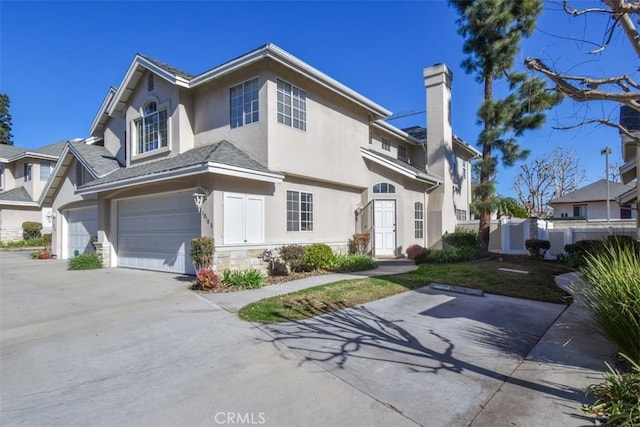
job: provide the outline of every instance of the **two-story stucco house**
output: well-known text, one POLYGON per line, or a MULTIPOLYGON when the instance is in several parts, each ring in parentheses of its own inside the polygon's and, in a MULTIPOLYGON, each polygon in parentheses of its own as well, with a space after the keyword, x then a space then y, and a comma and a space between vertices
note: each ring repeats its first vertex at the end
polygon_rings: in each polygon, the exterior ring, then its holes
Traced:
POLYGON ((428 127, 402 130, 383 121, 391 112, 271 43, 198 75, 192 75, 145 56, 136 55, 120 85, 109 90, 91 126, 87 141, 67 144, 39 202, 55 211, 53 252, 63 259, 90 249, 92 235, 106 265, 185 273, 194 273, 190 261, 190 239, 201 235, 215 237, 216 268, 264 265, 258 256, 265 250, 287 244, 325 243, 342 251, 354 233, 369 232, 372 237, 371 253, 377 257, 400 256, 409 245, 438 246, 444 232, 454 232, 456 217, 467 219, 471 160, 480 154, 453 135, 450 123, 452 73, 442 64, 424 69, 428 127))
POLYGON ((66 142, 58 142, 33 150, 4 144, 0 144, 0 241, 22 240, 22 223, 29 221, 42 223, 44 233, 51 230, 51 222, 50 209, 41 209, 38 204, 38 200, 61 152, 66 142))

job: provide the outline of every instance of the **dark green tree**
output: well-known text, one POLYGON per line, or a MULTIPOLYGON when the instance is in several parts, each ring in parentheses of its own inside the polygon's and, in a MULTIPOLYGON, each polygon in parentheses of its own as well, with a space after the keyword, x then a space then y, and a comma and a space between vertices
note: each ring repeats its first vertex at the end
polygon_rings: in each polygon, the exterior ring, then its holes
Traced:
POLYGON ((9 108, 10 101, 8 95, 0 93, 0 144, 13 145, 13 137, 11 133, 12 127, 12 120, 9 108))
POLYGON ((488 251, 492 200, 497 163, 501 161, 504 166, 512 166, 515 162, 526 158, 529 152, 518 145, 517 140, 526 131, 541 127, 545 121, 544 111, 559 103, 562 95, 548 90, 543 80, 513 70, 515 57, 519 51, 519 44, 522 39, 531 35, 535 26, 536 19, 542 8, 542 0, 449 0, 450 5, 454 6, 460 17, 457 21, 459 34, 464 37, 463 52, 467 55, 461 65, 468 74, 475 74, 477 82, 484 85, 484 101, 478 111, 478 121, 483 127, 478 139, 478 144, 482 149, 482 158, 480 162, 480 179, 475 189, 480 217, 479 231, 481 250, 488 251), (498 82, 507 82, 508 94, 502 99, 494 99, 494 85, 498 82))

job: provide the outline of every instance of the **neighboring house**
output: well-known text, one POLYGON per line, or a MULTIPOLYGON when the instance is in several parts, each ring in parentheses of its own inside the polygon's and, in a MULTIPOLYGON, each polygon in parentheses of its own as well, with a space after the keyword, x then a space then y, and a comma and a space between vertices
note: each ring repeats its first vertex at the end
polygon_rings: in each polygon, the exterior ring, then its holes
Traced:
MULTIPOLYGON (((553 218, 581 219, 601 221, 607 219, 607 181, 602 179, 580 188, 561 197, 552 200, 548 203, 554 209, 553 218)), ((637 218, 637 210, 628 202, 622 205, 618 204, 617 199, 620 196, 631 190, 632 186, 626 185, 616 182, 609 181, 609 198, 610 220, 617 220, 624 219, 628 220, 637 218)))
POLYGON ((50 231, 51 227, 51 218, 46 216, 50 209, 41 209, 37 202, 61 152, 66 142, 58 142, 33 150, 4 144, 0 144, 0 241, 22 240, 22 223, 28 221, 39 222, 43 224, 43 232, 50 231))
MULTIPOLYGON (((640 186, 638 182, 638 165, 640 165, 640 150, 638 141, 621 132, 621 141, 622 155, 624 163, 620 170, 623 183, 627 184, 630 188, 619 196, 617 200, 620 204, 633 206, 637 215, 640 198, 640 186)), ((633 109, 628 106, 621 106, 620 111, 620 124, 636 136, 640 138, 640 111, 633 109)), ((640 216, 636 216, 636 235, 640 240, 640 216)))
POLYGON ((325 243, 344 252, 353 233, 372 233, 371 253, 376 256, 401 256, 409 245, 439 246, 443 232, 454 232, 457 217, 468 219, 470 161, 480 154, 453 135, 450 123, 451 73, 442 63, 424 70, 429 128, 399 129, 383 121, 391 112, 271 43, 198 75, 192 75, 138 53, 119 86, 109 90, 90 128, 91 137, 82 142, 67 144, 39 202, 54 209, 53 251, 60 259, 97 248, 106 266, 120 266, 191 274, 190 239, 203 235, 215 237, 215 268, 265 266, 259 257, 264 250, 287 244, 325 243))

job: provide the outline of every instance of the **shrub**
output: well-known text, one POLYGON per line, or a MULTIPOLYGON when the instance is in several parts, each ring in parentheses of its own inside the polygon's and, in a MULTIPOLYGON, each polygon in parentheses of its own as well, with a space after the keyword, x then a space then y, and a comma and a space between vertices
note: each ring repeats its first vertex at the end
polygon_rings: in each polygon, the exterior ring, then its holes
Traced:
POLYGON ((210 268, 213 264, 214 243, 214 239, 210 237, 199 237, 191 240, 191 260, 197 272, 198 271, 203 268, 210 268))
POLYGON ((586 265, 583 269, 583 277, 585 285, 579 292, 588 307, 607 338, 636 363, 640 363, 640 253, 631 246, 624 246, 610 245, 595 255, 587 255, 586 260, 586 265))
POLYGON ((574 243, 565 245, 564 250, 570 255, 575 254, 579 256, 585 256, 588 254, 594 254, 600 250, 605 246, 604 242, 600 240, 582 240, 574 243))
POLYGON ((355 249, 355 253, 361 255, 367 253, 367 247, 370 241, 370 233, 357 233, 353 235, 353 242, 355 249))
POLYGON ((192 288, 192 289, 205 290, 209 290, 213 289, 217 287, 219 283, 219 278, 214 271, 208 268, 202 268, 197 271, 196 277, 196 281, 192 288))
POLYGON ((52 255, 50 251, 46 249, 42 250, 37 253, 37 258, 40 259, 52 259, 52 255))
POLYGON ((88 253, 86 254, 81 254, 70 259, 68 263, 68 270, 84 270, 97 269, 102 268, 102 262, 101 257, 94 253, 88 253))
POLYGON ((457 231, 453 233, 444 234, 442 237, 443 244, 458 248, 463 247, 474 247, 478 245, 477 234, 470 232, 459 232, 457 231))
POLYGON ((52 239, 52 234, 50 233, 46 233, 42 235, 42 238, 44 242, 45 249, 51 249, 52 239))
POLYGON ((428 261, 428 257, 431 252, 431 250, 423 247, 419 245, 412 245, 407 248, 406 252, 408 258, 414 261, 416 265, 425 263, 428 261))
POLYGON ((607 365, 609 371, 605 377, 605 382, 600 384, 595 384, 588 387, 585 392, 587 396, 592 395, 597 398, 596 402, 583 409, 586 412, 595 416, 607 425, 624 426, 635 426, 640 425, 640 365, 623 354, 620 355, 631 363, 631 370, 626 373, 621 373, 607 365))
POLYGON ((45 246, 45 241, 41 238, 34 238, 36 239, 23 240, 6 242, 1 244, 0 247, 7 248, 11 248, 34 247, 38 247, 45 246))
POLYGON ((372 269, 377 267, 372 258, 366 255, 356 255, 338 255, 333 258, 332 263, 329 268, 331 271, 340 272, 352 272, 372 269))
POLYGON ((225 286, 231 286, 243 289, 255 289, 260 288, 265 284, 266 279, 262 272, 256 269, 242 270, 236 270, 224 269, 222 280, 225 286))
POLYGON ((42 237, 41 236, 42 224, 38 222, 27 221, 22 224, 23 234, 23 238, 26 240, 33 239, 42 237))
POLYGON ((525 246, 529 253, 533 257, 543 259, 547 251, 550 247, 550 243, 548 240, 534 239, 529 239, 525 241, 525 246))
POLYGON ((303 262, 306 250, 304 246, 296 245, 285 245, 287 246, 282 246, 279 250, 280 257, 287 265, 291 271, 303 271, 303 262))
POLYGON ((312 244, 307 246, 304 254, 303 263, 304 268, 308 270, 327 269, 330 267, 335 256, 331 248, 325 244, 312 244))
POLYGON ((467 261, 473 259, 478 256, 478 249, 474 247, 450 247, 444 249, 431 251, 431 253, 426 256, 428 262, 439 263, 453 263, 467 261))

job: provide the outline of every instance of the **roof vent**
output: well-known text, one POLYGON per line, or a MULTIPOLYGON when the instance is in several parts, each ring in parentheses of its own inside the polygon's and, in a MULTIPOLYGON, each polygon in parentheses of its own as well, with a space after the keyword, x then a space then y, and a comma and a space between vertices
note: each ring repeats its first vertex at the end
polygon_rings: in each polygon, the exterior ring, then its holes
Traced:
POLYGON ((151 73, 148 75, 147 82, 147 86, 148 92, 150 92, 154 90, 154 75, 155 74, 151 73))

